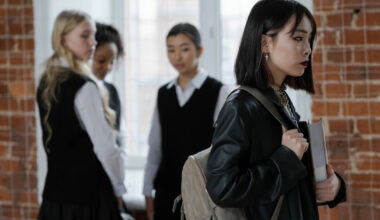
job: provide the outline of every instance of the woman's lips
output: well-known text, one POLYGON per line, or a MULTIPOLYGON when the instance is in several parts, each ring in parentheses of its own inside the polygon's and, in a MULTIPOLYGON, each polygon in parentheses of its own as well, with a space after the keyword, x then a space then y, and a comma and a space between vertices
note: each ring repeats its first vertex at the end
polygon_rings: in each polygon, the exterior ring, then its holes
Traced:
POLYGON ((306 61, 299 63, 305 67, 307 67, 309 62, 310 61, 306 61))
POLYGON ((179 64, 174 66, 176 67, 174 68, 178 69, 182 69, 185 65, 183 64, 179 64))

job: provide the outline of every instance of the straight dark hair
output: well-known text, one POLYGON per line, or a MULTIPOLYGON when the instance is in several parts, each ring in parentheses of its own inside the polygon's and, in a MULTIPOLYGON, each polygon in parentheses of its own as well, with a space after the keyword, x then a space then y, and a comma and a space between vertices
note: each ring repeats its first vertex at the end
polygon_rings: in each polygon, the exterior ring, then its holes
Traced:
MULTIPOLYGON (((263 35, 267 35, 274 38, 278 32, 274 34, 268 35, 268 31, 275 30, 281 30, 292 16, 295 15, 295 23, 291 31, 293 35, 297 27, 300 23, 303 17, 305 16, 310 20, 312 28, 310 43, 311 50, 313 50, 313 45, 316 33, 316 24, 312 15, 308 9, 301 4, 293 0, 261 0, 255 4, 250 13, 245 26, 235 64, 235 74, 238 85, 245 85, 254 87, 259 89, 263 89, 268 87, 271 80, 271 77, 265 67, 262 58, 263 58, 261 40, 263 35)), ((310 93, 314 93, 314 89, 312 73, 311 55, 310 53, 308 65, 304 73, 301 77, 295 77, 287 76, 284 81, 284 84, 292 88, 305 90, 310 93)))
POLYGON ((201 37, 199 32, 197 28, 193 25, 189 23, 179 23, 177 24, 171 28, 167 35, 166 40, 171 36, 175 36, 179 34, 183 34, 188 37, 189 37, 191 41, 195 44, 196 49, 199 50, 201 46, 201 37))

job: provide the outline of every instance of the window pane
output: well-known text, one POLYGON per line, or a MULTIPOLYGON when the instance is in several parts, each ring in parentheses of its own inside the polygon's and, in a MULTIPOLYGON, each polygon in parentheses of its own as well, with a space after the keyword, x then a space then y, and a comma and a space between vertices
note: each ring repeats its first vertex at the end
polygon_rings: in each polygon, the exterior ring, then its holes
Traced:
POLYGON ((152 115, 156 100, 157 91, 159 87, 178 75, 170 65, 166 55, 166 37, 167 33, 172 26, 179 22, 189 22, 199 27, 199 4, 198 0, 142 0, 136 1, 132 0, 127 3, 127 23, 126 32, 128 36, 126 42, 127 55, 126 62, 126 98, 125 102, 127 119, 128 141, 128 150, 130 155, 145 157, 148 151, 147 138, 149 132, 152 115))
POLYGON ((232 1, 228 0, 221 0, 221 13, 222 35, 222 74, 221 79, 224 83, 229 84, 235 84, 236 82, 234 75, 234 64, 244 27, 250 11, 257 0, 236 0, 232 1))

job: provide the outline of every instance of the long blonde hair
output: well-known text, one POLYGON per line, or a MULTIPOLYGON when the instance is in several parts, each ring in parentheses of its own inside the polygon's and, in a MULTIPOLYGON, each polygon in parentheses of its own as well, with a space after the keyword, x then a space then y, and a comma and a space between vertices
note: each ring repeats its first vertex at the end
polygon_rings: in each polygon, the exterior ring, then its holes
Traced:
MULTIPOLYGON (((48 143, 52 136, 52 128, 48 122, 48 118, 50 114, 52 102, 57 102, 57 98, 55 92, 57 86, 66 79, 67 79, 69 71, 64 69, 68 68, 77 73, 85 75, 90 78, 95 82, 97 81, 90 68, 89 62, 78 58, 74 54, 74 53, 62 44, 62 38, 73 30, 77 25, 86 20, 94 24, 94 22, 89 15, 83 12, 74 10, 65 10, 58 15, 55 21, 52 36, 52 46, 55 53, 45 61, 46 68, 42 75, 40 82, 40 89, 42 89, 41 97, 43 106, 46 110, 46 114, 43 119, 43 123, 48 131, 48 136, 45 141, 44 145, 46 150, 49 152, 48 143), (66 62, 67 67, 66 68, 64 62, 66 62)), ((108 92, 102 85, 97 83, 100 94, 102 98, 102 102, 105 115, 107 121, 113 129, 115 127, 116 113, 109 107, 108 92)))

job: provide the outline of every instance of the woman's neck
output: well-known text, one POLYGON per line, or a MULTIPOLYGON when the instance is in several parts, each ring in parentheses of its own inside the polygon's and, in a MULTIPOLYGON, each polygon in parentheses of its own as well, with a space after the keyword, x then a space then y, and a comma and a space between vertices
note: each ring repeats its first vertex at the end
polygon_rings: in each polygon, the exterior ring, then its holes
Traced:
POLYGON ((178 78, 178 82, 182 90, 184 90, 190 81, 195 77, 198 72, 198 68, 195 68, 193 71, 185 73, 180 73, 178 78))

